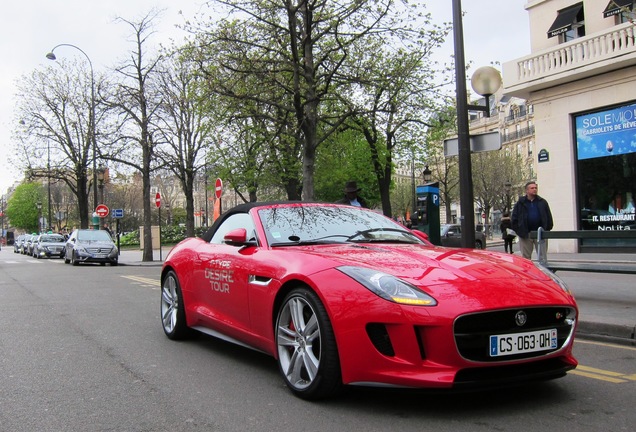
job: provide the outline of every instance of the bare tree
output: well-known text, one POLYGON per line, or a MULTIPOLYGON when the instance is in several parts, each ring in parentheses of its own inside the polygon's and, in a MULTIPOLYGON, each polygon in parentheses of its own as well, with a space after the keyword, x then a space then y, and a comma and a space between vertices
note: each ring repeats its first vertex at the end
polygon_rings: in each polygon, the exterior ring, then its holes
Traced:
POLYGON ((151 201, 151 173, 160 166, 155 156, 158 135, 157 113, 163 102, 157 83, 161 56, 148 54, 145 50, 150 37, 153 33, 152 21, 158 16, 158 12, 151 12, 136 22, 120 18, 118 19, 132 28, 134 47, 127 61, 115 69, 121 78, 114 95, 110 102, 110 106, 118 110, 120 129, 117 139, 104 146, 104 158, 132 167, 142 175, 143 205, 143 225, 144 229, 142 261, 153 261, 153 255, 151 229, 152 224, 151 201))
POLYGON ((214 133, 215 128, 211 115, 214 108, 214 102, 206 99, 198 76, 190 65, 174 54, 163 63, 163 70, 160 75, 159 88, 163 98, 157 117, 158 133, 165 145, 157 150, 157 155, 163 163, 178 179, 186 199, 186 236, 194 236, 194 190, 195 180, 199 172, 207 176, 205 155, 215 138, 214 133))
MULTIPOLYGON (((84 63, 69 62, 61 60, 58 66, 50 66, 43 70, 36 70, 21 79, 18 86, 18 96, 17 114, 19 126, 15 130, 20 147, 21 158, 17 160, 30 178, 48 178, 54 181, 62 181, 68 186, 77 199, 81 229, 89 227, 89 189, 94 186, 89 180, 89 171, 94 155, 92 143, 91 110, 92 103, 91 84, 91 76, 84 63)), ((99 130, 107 113, 103 104, 95 103, 95 125, 96 135, 100 135, 99 130)), ((106 84, 103 79, 96 79, 97 95, 106 84)))

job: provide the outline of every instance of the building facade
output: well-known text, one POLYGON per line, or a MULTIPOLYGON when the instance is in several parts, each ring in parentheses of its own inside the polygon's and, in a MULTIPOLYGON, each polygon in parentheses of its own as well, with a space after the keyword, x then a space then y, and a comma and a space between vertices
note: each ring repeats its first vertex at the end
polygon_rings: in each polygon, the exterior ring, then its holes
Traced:
MULTIPOLYGON (((594 230, 611 231, 636 229, 634 202, 636 191, 636 53, 634 0, 530 0, 524 5, 529 15, 532 54, 503 64, 504 93, 508 95, 525 99, 534 107, 534 140, 531 151, 540 193, 550 204, 555 221, 554 230, 594 230)), ((626 240, 550 240, 550 251, 569 252, 636 250, 636 244, 626 240)))

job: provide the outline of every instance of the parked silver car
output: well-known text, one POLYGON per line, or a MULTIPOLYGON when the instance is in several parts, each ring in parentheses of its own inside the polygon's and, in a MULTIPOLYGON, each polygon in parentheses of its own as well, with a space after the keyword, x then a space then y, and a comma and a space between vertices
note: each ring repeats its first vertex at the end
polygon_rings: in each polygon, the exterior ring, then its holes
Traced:
POLYGON ((32 253, 33 257, 40 259, 44 257, 49 258, 63 258, 65 250, 65 238, 60 234, 56 234, 53 233, 49 234, 41 234, 35 238, 33 242, 32 253))
POLYGON ((77 229, 71 233, 65 245, 64 263, 76 265, 80 263, 100 263, 102 266, 108 263, 112 266, 118 266, 118 250, 110 235, 105 230, 77 229))
MULTIPOLYGON (((461 225, 457 224, 443 224, 440 228, 441 242, 442 246, 449 247, 462 247, 462 234, 461 225)), ((486 249, 486 235, 481 231, 475 231, 475 249, 486 249)))

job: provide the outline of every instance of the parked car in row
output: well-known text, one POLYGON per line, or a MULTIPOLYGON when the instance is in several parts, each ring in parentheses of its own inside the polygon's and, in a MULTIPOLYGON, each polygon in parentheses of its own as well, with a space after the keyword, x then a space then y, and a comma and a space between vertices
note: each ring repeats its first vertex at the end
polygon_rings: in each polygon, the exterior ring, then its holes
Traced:
POLYGON ((65 245, 64 261, 66 264, 70 263, 75 266, 81 263, 98 263, 102 265, 108 263, 112 266, 118 266, 118 250, 112 238, 107 231, 103 230, 81 229, 77 229, 71 233, 65 245))
POLYGON ((56 234, 52 233, 50 234, 41 234, 36 237, 32 245, 32 256, 39 259, 44 257, 49 258, 63 258, 64 255, 66 239, 60 234, 56 234))
MULTIPOLYGON (((457 224, 442 224, 440 228, 441 241, 441 245, 447 247, 462 247, 462 232, 461 225, 457 224)), ((486 237, 483 231, 475 231, 475 249, 486 249, 486 237)))
POLYGON ((14 253, 22 253, 22 247, 26 234, 21 234, 15 239, 14 244, 14 253))

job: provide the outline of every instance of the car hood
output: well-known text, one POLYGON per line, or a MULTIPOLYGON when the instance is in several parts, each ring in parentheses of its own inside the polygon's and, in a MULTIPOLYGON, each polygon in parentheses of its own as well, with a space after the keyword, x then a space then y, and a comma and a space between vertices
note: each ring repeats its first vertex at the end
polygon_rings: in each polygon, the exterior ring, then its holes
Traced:
POLYGON ((572 303, 573 299, 530 261, 514 255, 490 251, 409 245, 384 244, 380 245, 361 245, 337 245, 329 247, 314 246, 304 248, 306 253, 329 260, 334 265, 356 265, 376 269, 395 276, 416 285, 440 300, 446 298, 467 303, 478 301, 480 305, 474 304, 475 308, 497 305, 527 303, 551 303, 558 301, 572 303))

